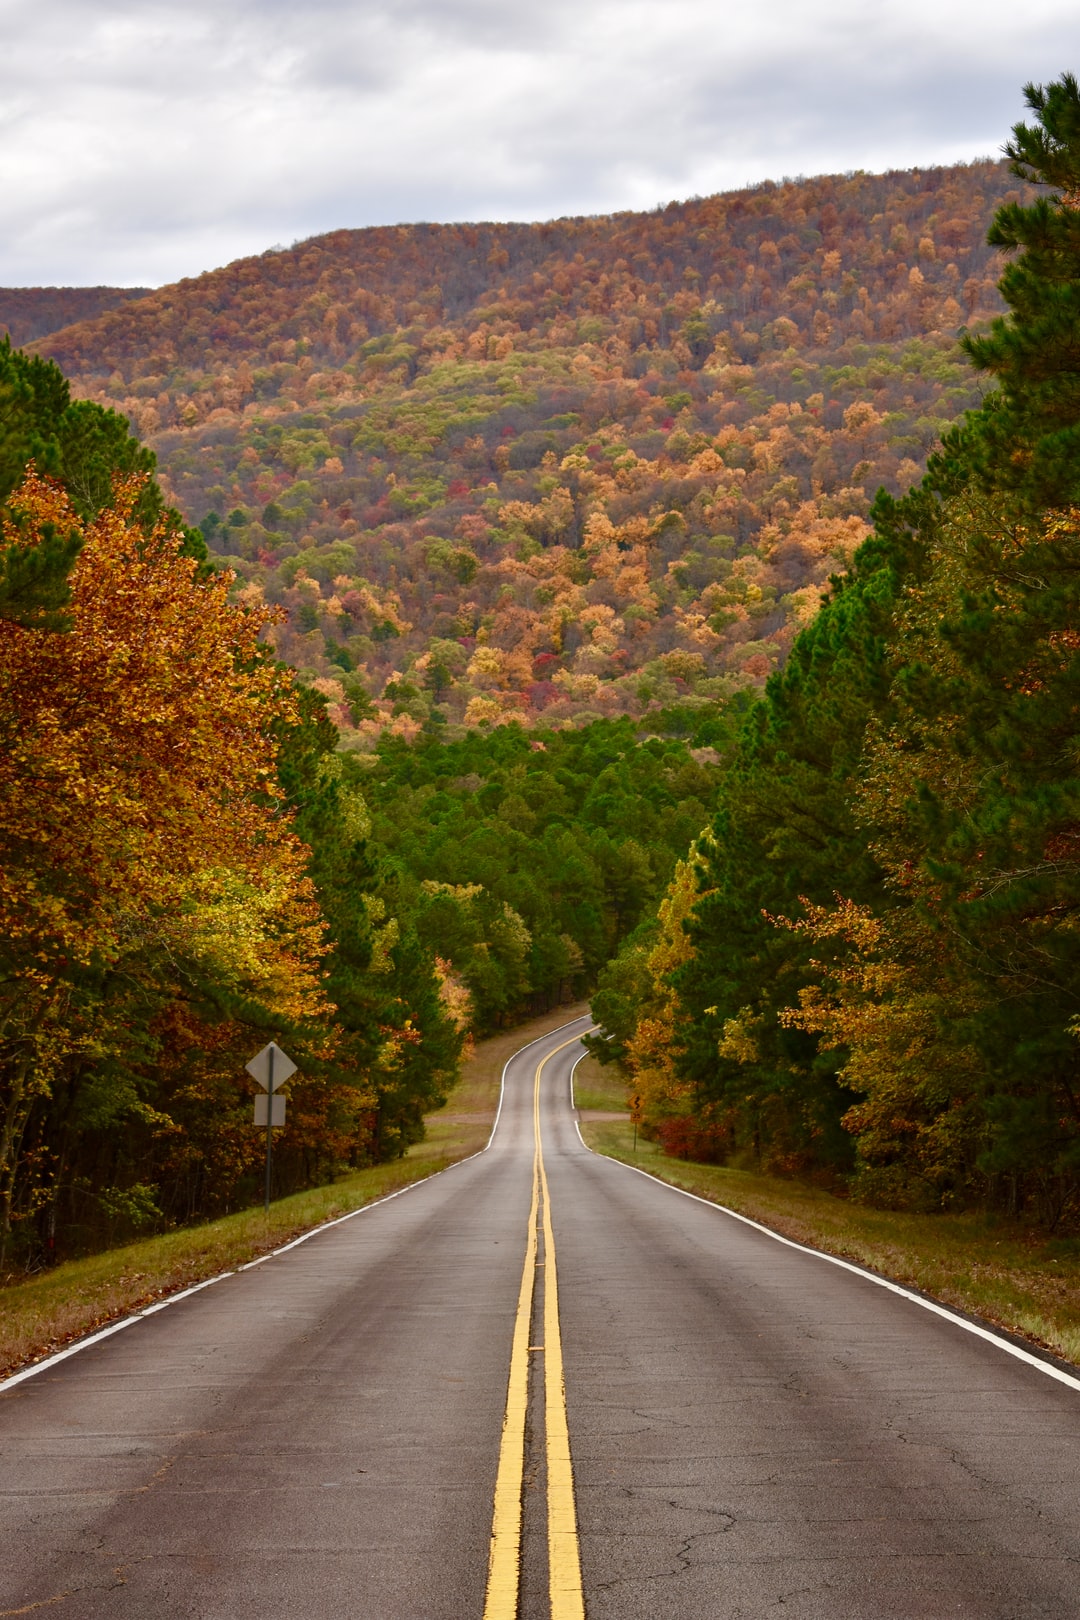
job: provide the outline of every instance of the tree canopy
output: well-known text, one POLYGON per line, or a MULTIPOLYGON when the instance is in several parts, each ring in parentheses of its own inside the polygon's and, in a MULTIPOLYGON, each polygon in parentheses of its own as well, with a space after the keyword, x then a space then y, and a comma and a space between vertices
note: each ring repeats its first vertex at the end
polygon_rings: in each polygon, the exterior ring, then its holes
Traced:
POLYGON ((384 729, 409 738, 428 725, 458 731, 515 720, 526 727, 717 706, 742 689, 758 695, 870 528, 870 505, 879 486, 899 497, 923 474, 928 452, 980 390, 955 341, 962 322, 977 334, 1003 307, 985 231, 999 202, 1028 203, 1031 188, 999 162, 781 182, 637 213, 543 223, 395 227, 336 233, 235 263, 55 331, 36 346, 62 363, 83 395, 123 412, 156 452, 171 494, 253 596, 287 610, 273 633, 278 654, 324 693, 333 719, 353 747, 369 748, 384 729))

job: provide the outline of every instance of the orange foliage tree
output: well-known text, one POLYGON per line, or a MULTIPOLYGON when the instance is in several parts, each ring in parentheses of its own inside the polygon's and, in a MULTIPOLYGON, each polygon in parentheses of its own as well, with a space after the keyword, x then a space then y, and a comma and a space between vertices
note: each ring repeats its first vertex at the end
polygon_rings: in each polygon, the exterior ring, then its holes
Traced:
MULTIPOLYGON (((325 1059, 332 1039, 321 977, 324 926, 304 867, 308 853, 293 831, 276 787, 274 729, 295 719, 291 679, 259 646, 269 613, 229 602, 229 575, 202 579, 166 523, 148 533, 134 518, 141 481, 119 484, 113 505, 84 526, 62 488, 31 470, 10 503, 3 541, 30 548, 59 533, 80 536, 83 545, 71 575, 70 631, 64 635, 0 621, 0 1194, 4 1233, 67 1197, 77 1222, 100 1225, 99 1211, 155 1212, 171 1172, 179 1188, 200 1156, 199 1135, 183 1123, 199 1100, 217 1113, 201 1127, 226 1196, 257 1154, 254 1133, 239 1133, 244 1049, 259 1028, 318 1031, 308 1048, 325 1059)), ((342 1098, 325 1095, 310 1126, 309 1151, 340 1149, 342 1098)))

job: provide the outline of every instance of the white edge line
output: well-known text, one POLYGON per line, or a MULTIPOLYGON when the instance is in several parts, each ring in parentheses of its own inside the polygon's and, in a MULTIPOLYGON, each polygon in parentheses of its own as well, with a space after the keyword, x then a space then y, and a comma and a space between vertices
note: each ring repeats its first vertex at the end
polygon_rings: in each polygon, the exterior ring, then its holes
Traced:
POLYGON ((135 1319, 153 1314, 201 1290, 234 1274, 232 1270, 212 1277, 173 1294, 143 1309, 135 1314, 135 1319))
POLYGON ((141 1320, 139 1314, 124 1318, 101 1329, 43 1360, 8 1377, 0 1385, 0 1392, 12 1387, 33 1376, 46 1368, 62 1361, 97 1342, 141 1320))
POLYGON ((322 1223, 284 1245, 241 1266, 192 1285, 100 1329, 53 1354, 0 1380, 0 1394, 37 1375, 106 1338, 187 1297, 229 1277, 253 1268, 292 1249, 325 1231, 416 1189, 429 1181, 478 1157, 491 1146, 499 1122, 505 1091, 506 1073, 510 1063, 523 1051, 589 1015, 580 1016, 528 1043, 510 1056, 504 1065, 501 1078, 499 1103, 491 1133, 484 1148, 408 1185, 332 1220, 322 1223))
POLYGON ((643 1177, 668 1190, 691 1199, 718 1213, 749 1226, 776 1242, 833 1265, 905 1299, 959 1327, 1065 1385, 1080 1391, 1080 1378, 1039 1357, 992 1330, 969 1320, 946 1307, 891 1280, 826 1252, 788 1238, 764 1225, 721 1204, 692 1193, 624 1161, 591 1149, 582 1136, 576 1115, 573 1123, 586 1152, 604 1162, 618 1165, 643 1177))
MULTIPOLYGON (((571 1109, 574 1113, 574 1122, 577 1129, 575 1090, 575 1081, 576 1069, 589 1053, 583 1049, 571 1066, 569 1077, 569 1097, 571 1109)), ((579 1139, 585 1144, 579 1129, 578 1130, 579 1139)))

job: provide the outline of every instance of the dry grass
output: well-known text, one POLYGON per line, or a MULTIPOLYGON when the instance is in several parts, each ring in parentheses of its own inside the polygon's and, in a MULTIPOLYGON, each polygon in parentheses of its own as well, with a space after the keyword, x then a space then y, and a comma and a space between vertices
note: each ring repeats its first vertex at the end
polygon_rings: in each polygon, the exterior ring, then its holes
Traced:
POLYGON ((427 1136, 399 1161, 352 1174, 332 1184, 275 1201, 267 1221, 261 1207, 65 1264, 0 1291, 0 1375, 39 1358, 73 1340, 177 1290, 236 1267, 325 1222, 359 1208, 430 1175, 482 1149, 488 1138, 496 1110, 503 1064, 521 1045, 587 1011, 584 1005, 564 1008, 479 1044, 443 1108, 427 1117, 427 1136))
POLYGON ((582 1120, 583 1134, 591 1147, 756 1220, 786 1236, 856 1262, 1026 1338, 1073 1363, 1080 1363, 1080 1239, 1056 1239, 1002 1218, 979 1214, 916 1214, 876 1210, 856 1205, 807 1185, 723 1167, 708 1166, 667 1158, 655 1144, 638 1139, 636 1154, 628 1119, 587 1119, 582 1120))

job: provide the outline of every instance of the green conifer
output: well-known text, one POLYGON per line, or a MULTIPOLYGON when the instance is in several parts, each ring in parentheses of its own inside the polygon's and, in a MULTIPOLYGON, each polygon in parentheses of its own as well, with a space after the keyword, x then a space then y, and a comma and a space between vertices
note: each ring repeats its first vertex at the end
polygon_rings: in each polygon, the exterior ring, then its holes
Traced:
POLYGON ((1024 95, 1037 123, 1017 123, 1005 148, 1013 174, 1028 184, 1052 189, 1055 194, 1002 205, 987 236, 989 243, 1011 255, 998 287, 1011 313, 995 320, 988 334, 964 336, 961 343, 976 367, 995 376, 999 387, 961 429, 947 438, 937 474, 951 463, 953 478, 971 468, 986 486, 1015 491, 1029 510, 1065 504, 1080 498, 1080 88, 1069 72, 1048 86, 1027 85, 1024 95))

